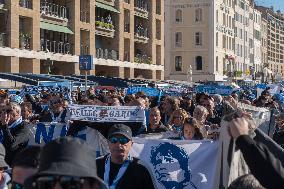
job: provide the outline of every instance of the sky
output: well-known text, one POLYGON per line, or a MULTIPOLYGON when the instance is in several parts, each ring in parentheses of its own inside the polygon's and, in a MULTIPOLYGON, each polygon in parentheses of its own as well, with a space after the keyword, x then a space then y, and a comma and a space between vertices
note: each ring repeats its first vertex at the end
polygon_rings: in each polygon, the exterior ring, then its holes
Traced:
POLYGON ((284 13, 284 0, 256 0, 257 5, 260 5, 269 7, 273 6, 274 7, 274 11, 281 10, 282 13, 284 13))

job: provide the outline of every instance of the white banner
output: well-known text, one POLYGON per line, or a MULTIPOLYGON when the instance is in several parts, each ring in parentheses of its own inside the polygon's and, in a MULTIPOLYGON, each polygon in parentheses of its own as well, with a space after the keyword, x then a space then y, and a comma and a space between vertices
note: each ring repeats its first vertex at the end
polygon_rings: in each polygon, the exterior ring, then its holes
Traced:
POLYGON ((145 120, 145 112, 141 107, 135 106, 104 106, 82 105, 69 105, 68 107, 70 115, 70 119, 73 120, 87 121, 94 122, 144 122, 145 120))
POLYGON ((219 141, 208 141, 204 140, 200 141, 176 140, 152 140, 140 138, 134 138, 134 143, 130 152, 131 157, 136 157, 142 160, 151 173, 157 189, 212 189, 219 188, 220 162, 218 161, 220 158, 219 145, 219 141))
MULTIPOLYGON (((58 123, 39 123, 35 125, 28 125, 29 131, 29 145, 43 145, 57 138, 66 136, 69 125, 58 123)), ((109 153, 107 141, 103 135, 96 130, 88 127, 85 127, 85 128, 77 133, 76 133, 75 137, 81 138, 81 139, 86 141, 86 143, 90 145, 96 149, 97 157, 108 154, 109 153)))

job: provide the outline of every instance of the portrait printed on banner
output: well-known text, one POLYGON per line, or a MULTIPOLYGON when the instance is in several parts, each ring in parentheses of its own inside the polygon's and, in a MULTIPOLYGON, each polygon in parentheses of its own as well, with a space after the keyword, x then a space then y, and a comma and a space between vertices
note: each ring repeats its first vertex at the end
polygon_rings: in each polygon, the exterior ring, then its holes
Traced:
MULTIPOLYGON (((157 181, 158 188, 169 189, 201 189, 198 187, 200 183, 195 183, 196 179, 193 179, 193 174, 190 169, 189 161, 189 157, 184 149, 173 144, 168 142, 166 142, 158 145, 159 146, 152 147, 150 158, 150 161, 153 167, 154 171, 154 175, 157 181)), ((197 176, 199 175, 194 175, 197 176)))

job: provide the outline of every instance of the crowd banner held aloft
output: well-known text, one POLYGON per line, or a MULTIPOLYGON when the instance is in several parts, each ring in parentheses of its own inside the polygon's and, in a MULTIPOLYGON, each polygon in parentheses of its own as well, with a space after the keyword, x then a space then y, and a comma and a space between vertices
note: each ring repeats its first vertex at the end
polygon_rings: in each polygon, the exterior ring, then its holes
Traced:
POLYGON ((155 88, 141 87, 131 87, 127 89, 127 95, 132 94, 136 94, 138 92, 145 92, 147 96, 159 96, 160 94, 160 90, 155 88))
MULTIPOLYGON (((39 123, 35 124, 26 126, 29 127, 29 145, 44 145, 57 138, 66 136, 69 125, 64 124, 60 123, 39 123)), ((77 137, 85 141, 95 149, 98 157, 104 155, 108 154, 109 150, 108 149, 107 141, 101 133, 96 130, 89 127, 85 127, 84 129, 79 131, 74 137, 77 137)))
POLYGON ((230 95, 233 91, 234 90, 233 87, 229 86, 210 85, 200 85, 196 87, 196 92, 198 93, 205 92, 203 93, 214 94, 219 94, 225 96, 230 95))
POLYGON ((213 189, 218 188, 220 171, 219 168, 219 142, 214 142, 205 140, 199 141, 158 140, 152 140, 140 138, 134 138, 134 142, 130 152, 130 157, 136 157, 142 160, 151 173, 157 189, 170 189, 174 188, 193 189, 213 189))
POLYGON ((64 95, 64 96, 69 94, 70 93, 70 89, 69 88, 65 86, 55 85, 49 85, 47 86, 24 86, 21 92, 21 95, 24 96, 26 94, 32 94, 36 95, 43 91, 51 93, 60 93, 64 95))
POLYGON ((280 86, 276 84, 257 84, 256 87, 257 95, 257 99, 265 89, 269 87, 270 89, 269 88, 269 93, 272 95, 278 94, 280 91, 280 86))
POLYGON ((76 105, 72 104, 74 105, 69 105, 68 108, 71 120, 87 121, 92 122, 145 122, 145 111, 141 107, 135 106, 105 106, 83 105, 76 105))

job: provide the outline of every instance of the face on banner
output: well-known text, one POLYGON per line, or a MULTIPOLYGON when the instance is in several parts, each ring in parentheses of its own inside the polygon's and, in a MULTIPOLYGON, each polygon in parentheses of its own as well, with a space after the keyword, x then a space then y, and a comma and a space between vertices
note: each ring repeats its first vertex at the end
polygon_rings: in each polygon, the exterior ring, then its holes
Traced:
POLYGON ((189 158, 187 154, 183 148, 180 148, 170 143, 166 142, 167 143, 163 143, 156 147, 152 147, 151 154, 150 158, 155 170, 155 176, 159 183, 161 183, 166 189, 169 188, 183 188, 186 186, 191 185, 195 188, 196 188, 194 184, 191 182, 190 177, 191 179, 191 174, 188 163, 189 162, 189 158))

